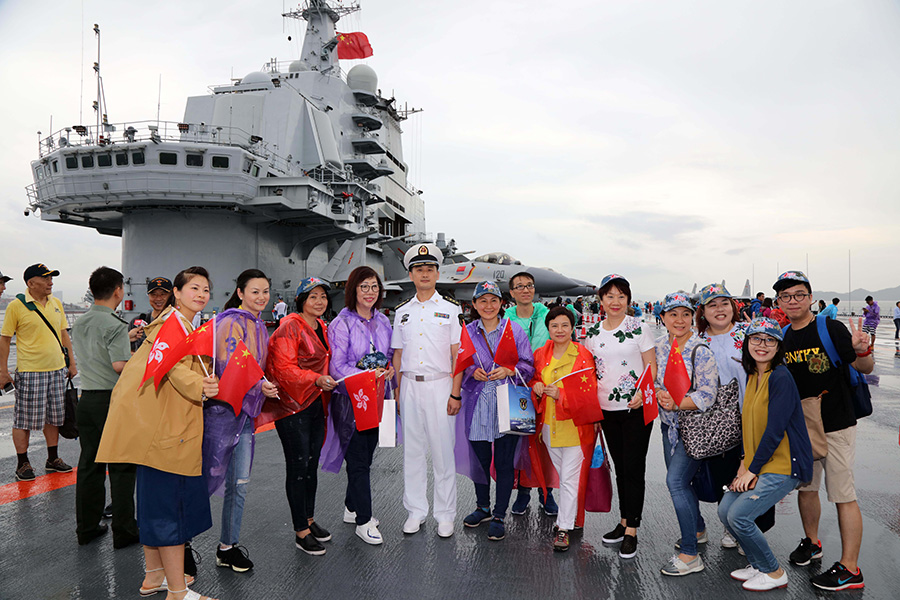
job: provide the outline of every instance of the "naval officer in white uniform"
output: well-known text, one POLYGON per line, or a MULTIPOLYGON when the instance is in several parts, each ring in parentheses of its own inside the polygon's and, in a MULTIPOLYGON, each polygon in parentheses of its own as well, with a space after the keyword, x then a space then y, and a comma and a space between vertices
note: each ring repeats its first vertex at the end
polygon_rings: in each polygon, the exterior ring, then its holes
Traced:
POLYGON ((399 380, 399 396, 404 442, 404 505, 410 515, 402 528, 405 534, 417 533, 428 515, 426 450, 431 449, 434 478, 433 498, 435 519, 438 523, 438 535, 446 538, 453 534, 457 496, 454 452, 455 432, 455 419, 460 407, 459 399, 451 396, 452 374, 461 336, 461 311, 458 304, 441 296, 435 289, 443 254, 435 244, 428 243, 414 245, 404 256, 404 264, 416 289, 416 296, 397 307, 391 344, 394 349, 393 364, 399 380))

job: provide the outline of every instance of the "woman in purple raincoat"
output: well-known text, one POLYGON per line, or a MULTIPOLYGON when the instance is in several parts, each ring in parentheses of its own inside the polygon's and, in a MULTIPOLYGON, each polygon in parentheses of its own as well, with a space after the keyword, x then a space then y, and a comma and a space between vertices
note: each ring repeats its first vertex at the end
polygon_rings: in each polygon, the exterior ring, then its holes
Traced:
MULTIPOLYGON (((254 419, 259 413, 266 398, 277 397, 277 388, 269 382, 260 381, 245 394, 241 412, 236 416, 231 405, 214 399, 207 400, 204 407, 203 470, 210 496, 224 486, 221 538, 216 554, 216 565, 230 568, 237 572, 245 572, 253 567, 245 549, 238 546, 245 497, 251 469, 254 443, 254 419)), ((215 373, 220 379, 239 341, 242 340, 262 368, 265 369, 269 334, 259 315, 269 302, 269 282, 264 273, 256 269, 249 269, 239 275, 234 293, 225 305, 225 311, 216 316, 216 352, 215 373)))
MULTIPOLYGON (((345 306, 328 327, 329 344, 333 352, 328 373, 336 380, 374 368, 386 378, 386 394, 391 392, 393 375, 390 320, 380 312, 383 286, 376 272, 371 267, 364 266, 354 269, 349 275, 345 288, 345 306)), ((322 453, 321 463, 323 470, 337 473, 345 459, 348 480, 345 498, 344 523, 356 523, 356 534, 366 543, 377 545, 382 543, 377 519, 373 519, 370 480, 370 469, 375 449, 378 444, 378 427, 358 432, 350 399, 342 382, 332 393, 329 408, 326 440, 322 453)))
POLYGON ((488 520, 488 539, 497 541, 505 537, 504 521, 514 483, 517 448, 522 437, 516 435, 500 433, 497 410, 497 387, 505 383, 527 386, 534 372, 533 357, 530 340, 522 328, 514 322, 510 323, 518 355, 515 371, 496 364, 494 358, 508 319, 500 318, 502 296, 497 282, 489 280, 477 284, 473 297, 473 305, 480 318, 467 325, 467 331, 475 350, 474 363, 454 378, 452 397, 461 397, 460 418, 457 418, 455 452, 457 472, 471 478, 475 485, 477 508, 463 520, 466 527, 475 527, 488 520), (496 494, 494 510, 490 511, 490 470, 492 459, 496 473, 496 494))

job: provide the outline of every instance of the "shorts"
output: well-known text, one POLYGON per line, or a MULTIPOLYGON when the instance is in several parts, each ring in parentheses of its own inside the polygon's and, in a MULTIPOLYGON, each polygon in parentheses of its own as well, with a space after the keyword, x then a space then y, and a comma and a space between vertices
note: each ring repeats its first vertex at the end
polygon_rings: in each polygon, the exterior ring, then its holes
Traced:
POLYGON ((877 324, 873 326, 869 325, 863 325, 862 327, 862 331, 868 334, 874 335, 876 334, 876 330, 878 325, 877 324))
POLYGON ((62 426, 64 422, 65 416, 65 405, 64 401, 68 369, 64 368, 56 371, 38 372, 24 372, 16 371, 15 376, 15 400, 13 412, 13 429, 40 430, 46 425, 62 426))
POLYGON ((854 484, 853 465, 855 458, 856 425, 845 429, 825 434, 828 448, 828 453, 825 458, 814 461, 812 481, 806 486, 800 487, 799 491, 819 492, 821 479, 824 471, 828 501, 834 503, 844 503, 856 501, 857 497, 854 484))

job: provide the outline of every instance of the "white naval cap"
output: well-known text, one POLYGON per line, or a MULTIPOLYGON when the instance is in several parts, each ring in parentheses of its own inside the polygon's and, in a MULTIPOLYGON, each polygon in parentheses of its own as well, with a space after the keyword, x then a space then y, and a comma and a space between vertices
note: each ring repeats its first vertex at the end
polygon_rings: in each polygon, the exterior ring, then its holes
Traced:
POLYGON ((443 255, 438 246, 432 243, 422 243, 413 246, 407 250, 404 256, 404 267, 408 270, 417 265, 432 265, 439 267, 443 260, 443 255))

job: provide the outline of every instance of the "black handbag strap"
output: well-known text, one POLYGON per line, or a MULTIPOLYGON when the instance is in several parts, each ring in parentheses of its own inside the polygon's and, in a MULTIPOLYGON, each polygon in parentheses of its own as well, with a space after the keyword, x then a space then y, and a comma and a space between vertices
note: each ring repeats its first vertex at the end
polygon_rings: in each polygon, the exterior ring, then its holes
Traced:
POLYGON ((22 294, 20 294, 15 297, 30 311, 35 312, 50 330, 59 345, 61 351, 62 351, 67 367, 69 366, 69 359, 67 351, 63 345, 56 331, 39 309, 29 307, 22 294))
POLYGON ((691 363, 692 367, 691 378, 691 386, 689 391, 696 391, 694 384, 694 377, 696 372, 696 368, 695 359, 697 350, 701 347, 710 348, 705 344, 699 344, 692 350, 691 357, 691 363))

